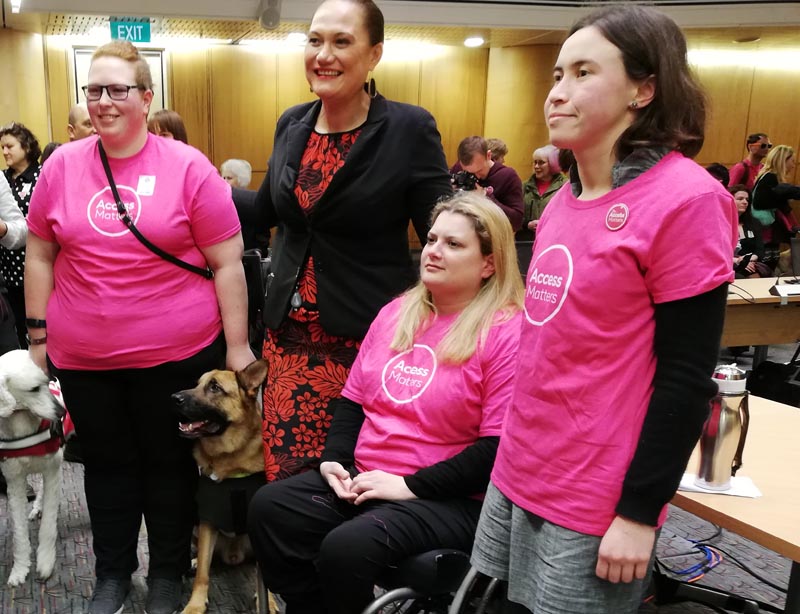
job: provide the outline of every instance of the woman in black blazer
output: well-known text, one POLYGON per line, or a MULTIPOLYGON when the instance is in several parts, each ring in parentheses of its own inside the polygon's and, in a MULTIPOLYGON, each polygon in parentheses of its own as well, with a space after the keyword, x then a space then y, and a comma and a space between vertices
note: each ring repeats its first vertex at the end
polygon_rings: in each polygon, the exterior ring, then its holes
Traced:
POLYGON ((407 228, 411 220, 421 241, 425 241, 431 208, 440 198, 452 193, 440 137, 432 115, 418 107, 389 101, 363 84, 380 59, 383 47, 383 16, 372 0, 328 0, 319 7, 312 20, 305 55, 306 77, 320 100, 290 108, 278 121, 268 172, 256 201, 266 227, 278 226, 264 312, 266 334, 263 355, 270 365, 270 375, 264 389, 264 439, 267 480, 290 476, 318 463, 331 419, 330 401, 338 397, 363 336, 380 308, 412 284, 416 276, 409 252, 407 228))

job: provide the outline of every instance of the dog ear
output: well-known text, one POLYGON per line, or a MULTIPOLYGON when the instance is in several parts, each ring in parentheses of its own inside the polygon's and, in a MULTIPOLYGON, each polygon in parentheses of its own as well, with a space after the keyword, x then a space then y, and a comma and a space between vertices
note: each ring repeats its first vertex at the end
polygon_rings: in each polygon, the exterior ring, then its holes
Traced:
POLYGON ((252 398, 256 396, 258 389, 263 383, 267 377, 268 369, 267 362, 262 359, 260 359, 253 362, 244 369, 235 373, 239 387, 245 391, 246 396, 252 398))
POLYGON ((7 376, 4 374, 0 374, 0 417, 10 417, 17 405, 16 399, 11 394, 8 389, 7 382, 7 376))

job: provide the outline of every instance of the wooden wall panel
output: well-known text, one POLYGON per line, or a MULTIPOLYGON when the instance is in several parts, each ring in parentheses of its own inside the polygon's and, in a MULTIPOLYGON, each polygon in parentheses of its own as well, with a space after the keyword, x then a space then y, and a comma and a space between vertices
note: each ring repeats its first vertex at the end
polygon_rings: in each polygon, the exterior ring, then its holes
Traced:
POLYGON ((209 51, 205 49, 172 50, 169 54, 168 74, 170 98, 169 108, 180 114, 186 127, 190 145, 196 147, 212 160, 213 146, 211 138, 212 113, 210 103, 209 51))
POLYGON ((71 75, 69 54, 63 46, 55 46, 47 44, 45 51, 47 85, 49 94, 48 98, 51 129, 51 140, 60 143, 68 142, 69 136, 67 128, 69 111, 73 104, 74 92, 71 83, 71 75))
POLYGON ((730 167, 746 156, 745 144, 747 134, 751 133, 748 126, 748 117, 751 110, 751 96, 753 84, 753 68, 746 66, 732 66, 718 67, 695 67, 695 74, 705 90, 708 98, 708 107, 705 144, 695 160, 704 166, 717 161, 730 167))
MULTIPOLYGON (((316 100, 316 96, 311 91, 305 73, 302 48, 292 51, 285 51, 277 54, 277 113, 278 117, 287 109, 295 105, 316 100)), ((269 144, 269 152, 272 147, 272 140, 269 144)))
POLYGON ((492 49, 489 54, 484 135, 488 138, 502 138, 510 148, 505 163, 515 169, 524 181, 531 175, 531 157, 534 149, 549 143, 549 132, 544 117, 543 105, 553 83, 552 70, 560 47, 553 45, 541 45, 492 49))
POLYGON ((421 66, 419 60, 400 61, 383 59, 379 64, 373 74, 376 84, 377 91, 390 100, 416 105, 420 105, 420 80, 421 66))
POLYGON ((44 44, 41 35, 1 28, 0 33, 0 90, 0 126, 14 121, 22 123, 31 130, 43 146, 51 140, 47 102, 46 74, 44 56, 44 44))
POLYGON ((754 70, 753 87, 753 104, 751 105, 747 133, 762 132, 768 134, 772 143, 776 145, 782 144, 792 146, 796 152, 800 151, 800 123, 797 118, 800 107, 798 103, 798 89, 800 89, 800 67, 794 67, 794 70, 776 70, 770 67, 758 67, 754 70))
POLYGON ((484 114, 486 94, 488 49, 472 49, 461 47, 442 47, 440 55, 422 60, 420 86, 420 105, 432 113, 436 120, 442 139, 444 149, 449 165, 455 163, 458 144, 464 137, 484 134, 484 114))
POLYGON ((256 171, 266 171, 265 150, 270 147, 274 137, 274 130, 277 119, 277 63, 275 54, 262 52, 252 48, 218 46, 211 48, 210 54, 213 157, 213 162, 218 167, 227 158, 240 158, 248 160, 256 171))

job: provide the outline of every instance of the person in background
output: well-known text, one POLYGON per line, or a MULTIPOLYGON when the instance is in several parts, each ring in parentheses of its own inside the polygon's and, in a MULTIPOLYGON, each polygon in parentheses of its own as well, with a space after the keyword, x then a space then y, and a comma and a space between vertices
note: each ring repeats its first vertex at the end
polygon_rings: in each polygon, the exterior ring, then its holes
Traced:
POLYGON ((40 159, 40 166, 44 165, 45 162, 52 154, 62 143, 56 142, 50 142, 43 148, 40 159))
POLYGON ((73 141, 95 135, 96 133, 87 109, 86 103, 78 103, 71 108, 68 115, 68 124, 67 128, 69 137, 69 141, 73 141))
POLYGON ((490 151, 492 160, 499 163, 504 164, 505 157, 508 153, 508 148, 505 142, 498 138, 488 138, 486 141, 490 151))
MULTIPOLYGON (((6 248, 11 249, 24 245, 27 235, 27 224, 4 175, 0 173, 0 245, 6 248)), ((20 347, 15 325, 14 315, 6 298, 6 291, 3 279, 0 275, 0 355, 20 347)), ((7 486, 4 475, 0 471, 0 494, 6 494, 7 486)), ((30 484, 27 489, 31 491, 30 484)))
POLYGON ((728 188, 730 180, 730 175, 728 169, 723 164, 715 162, 705 167, 709 174, 716 179, 726 188, 728 188))
POLYGON ((252 167, 248 161, 240 159, 229 159, 222 163, 220 167, 220 173, 222 177, 231 187, 244 189, 248 188, 252 177, 252 167))
POLYGON ((732 185, 743 184, 752 193, 757 178, 762 168, 764 160, 772 147, 769 137, 763 133, 755 133, 747 136, 746 143, 748 154, 746 158, 733 166, 730 170, 729 175, 728 185, 732 185))
MULTIPOLYGON (((30 201, 40 173, 39 159, 42 153, 37 139, 29 129, 20 123, 13 122, 7 126, 0 128, 0 146, 7 167, 4 174, 19 208, 24 216, 27 217, 30 201)), ((25 313, 24 275, 25 265, 25 240, 20 243, 16 243, 14 248, 0 246, 0 273, 4 277, 7 294, 7 298, 13 312, 16 325, 19 347, 28 348, 24 327, 25 313)))
POLYGON ((304 57, 307 81, 319 100, 288 109, 277 122, 273 152, 256 202, 264 230, 278 226, 273 246, 272 270, 265 303, 266 335, 263 354, 271 372, 264 387, 264 439, 267 480, 283 478, 317 466, 324 446, 331 417, 330 403, 339 396, 366 329, 382 307, 413 283, 416 277, 409 250, 408 232, 410 220, 423 243, 427 234, 431 209, 441 197, 452 194, 439 132, 431 114, 418 107, 386 100, 367 79, 383 53, 384 21, 380 10, 372 0, 327 0, 318 7, 311 22, 304 57))
POLYGON ((521 226, 524 212, 524 204, 522 194, 522 183, 517 173, 513 169, 493 160, 486 140, 479 136, 474 136, 463 139, 459 144, 457 153, 458 161, 450 170, 451 176, 463 170, 473 174, 477 177, 478 181, 475 189, 481 192, 501 208, 506 213, 513 228, 518 231, 521 226))
POLYGON ((381 310, 365 338, 337 406, 320 468, 261 488, 252 500, 248 517, 249 531, 266 587, 282 596, 291 614, 351 614, 361 612, 373 598, 374 584, 381 573, 410 556, 438 548, 470 549, 504 414, 509 402, 518 347, 523 289, 517 270, 512 228, 502 211, 489 200, 473 192, 461 192, 434 208, 431 228, 421 256, 420 282, 381 310))
POLYGON ((738 213, 738 233, 739 239, 734 254, 734 270, 737 278, 764 277, 772 277, 773 271, 763 262, 765 253, 762 238, 762 228, 760 223, 754 219, 751 212, 750 195, 745 186, 740 184, 729 187, 729 192, 733 195, 738 213))
POLYGON ((85 468, 84 481, 95 556, 96 582, 88 609, 89 614, 113 614, 122 611, 133 573, 138 568, 137 543, 143 518, 146 524, 149 555, 145 611, 149 614, 171 614, 180 607, 183 574, 189 570, 197 475, 191 441, 179 436, 171 396, 176 390, 193 387, 202 373, 221 366, 238 371, 255 360, 248 343, 246 290, 242 263, 242 241, 229 187, 202 153, 175 140, 160 138, 147 132, 147 116, 154 92, 148 62, 129 41, 114 41, 98 48, 92 56, 85 93, 97 135, 57 149, 48 161, 31 202, 26 275, 27 320, 33 361, 58 376, 80 439, 85 468), (121 219, 110 186, 112 180, 141 234, 166 252, 199 269, 191 271, 161 257, 142 244, 121 219))
POLYGON ((736 236, 736 210, 731 195, 691 158, 703 147, 705 118, 704 96, 687 66, 685 37, 672 19, 650 8, 624 6, 595 11, 581 18, 571 29, 554 65, 554 83, 544 105, 551 143, 575 153, 570 187, 560 190, 549 203, 539 223, 528 275, 515 390, 502 430, 498 452, 476 534, 472 562, 480 572, 508 582, 508 596, 520 613, 637 613, 653 558, 656 536, 708 414, 708 404, 716 389, 711 378, 719 350, 736 236))
POLYGON ((174 139, 182 142, 188 144, 188 138, 186 129, 183 121, 181 117, 177 112, 166 109, 161 109, 152 115, 147 124, 148 131, 152 133, 165 138, 174 139))
POLYGON ((525 204, 525 209, 522 228, 516 233, 516 241, 533 241, 535 234, 535 230, 546 206, 558 190, 567 182, 567 178, 562 172, 559 162, 559 149, 549 144, 534 150, 533 155, 533 172, 530 178, 523 184, 523 196, 525 204))

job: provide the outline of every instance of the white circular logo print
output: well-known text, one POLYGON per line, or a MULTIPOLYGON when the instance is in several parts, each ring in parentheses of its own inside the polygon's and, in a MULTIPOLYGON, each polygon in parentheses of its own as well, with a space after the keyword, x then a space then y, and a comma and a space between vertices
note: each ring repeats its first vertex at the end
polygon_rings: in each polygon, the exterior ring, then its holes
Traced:
POLYGON ((412 349, 403 352, 390 358, 383 368, 381 380, 383 389, 387 396, 396 403, 401 404, 409 403, 423 394, 432 381, 437 367, 435 352, 429 347, 421 344, 415 344, 412 349))
MULTIPOLYGON (((110 188, 106 187, 95 194, 90 200, 87 210, 87 215, 90 223, 95 230, 104 235, 111 237, 122 236, 129 231, 120 218, 114 198, 110 188)), ((141 202, 137 193, 133 188, 118 184, 117 189, 121 199, 134 223, 138 222, 141 212, 141 202)))
POLYGON ((559 312, 567 297, 573 274, 573 262, 568 247, 558 244, 549 247, 540 253, 530 267, 526 285, 524 307, 526 319, 533 325, 540 326, 552 319, 559 312))
POLYGON ((629 211, 628 206, 622 203, 611 205, 607 213, 605 223, 607 228, 612 231, 616 231, 622 228, 627 222, 629 215, 629 211))

